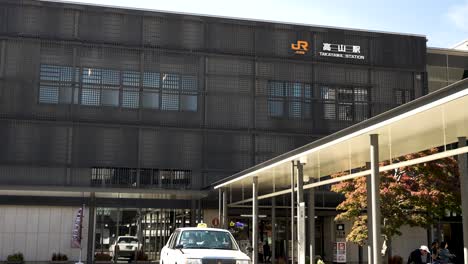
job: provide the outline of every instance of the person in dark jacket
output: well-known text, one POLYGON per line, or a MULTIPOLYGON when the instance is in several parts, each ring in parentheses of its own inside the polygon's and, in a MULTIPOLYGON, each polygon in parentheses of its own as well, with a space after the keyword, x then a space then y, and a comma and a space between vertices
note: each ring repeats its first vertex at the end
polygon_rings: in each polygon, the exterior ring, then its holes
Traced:
POLYGON ((421 247, 411 252, 411 253, 408 259, 408 264, 420 264, 427 263, 428 254, 430 254, 430 252, 427 246, 423 245, 421 245, 421 247), (423 261, 424 258, 424 263, 423 261))
POLYGON ((267 239, 263 245, 264 262, 270 262, 271 258, 270 246, 269 245, 267 239))

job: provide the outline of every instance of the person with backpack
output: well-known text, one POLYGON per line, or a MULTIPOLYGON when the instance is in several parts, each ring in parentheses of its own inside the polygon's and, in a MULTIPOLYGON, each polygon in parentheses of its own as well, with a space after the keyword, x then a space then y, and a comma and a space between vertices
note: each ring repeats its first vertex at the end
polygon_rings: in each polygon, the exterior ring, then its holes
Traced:
POLYGON ((430 252, 428 247, 424 245, 421 245, 420 248, 416 249, 410 253, 410 255, 408 259, 408 264, 420 264, 427 263, 428 255, 430 252))

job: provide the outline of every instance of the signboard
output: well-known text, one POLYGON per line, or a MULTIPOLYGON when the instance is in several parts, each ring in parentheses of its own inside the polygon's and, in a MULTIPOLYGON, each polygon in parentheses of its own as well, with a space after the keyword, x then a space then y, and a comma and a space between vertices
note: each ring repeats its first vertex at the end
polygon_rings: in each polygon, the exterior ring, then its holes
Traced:
POLYGON ((333 262, 340 263, 346 263, 346 242, 335 242, 333 248, 333 262))
POLYGON ((291 49, 296 53, 294 54, 299 54, 304 55, 309 49, 309 43, 306 41, 302 40, 298 40, 296 43, 292 43, 291 45, 291 49))
POLYGON ((332 43, 323 43, 322 51, 319 52, 319 55, 325 57, 333 57, 338 58, 351 59, 364 60, 365 56, 361 54, 361 47, 357 45, 336 44, 332 43))
POLYGON ((74 219, 72 234, 72 238, 71 245, 72 248, 81 248, 82 232, 82 224, 84 207, 82 207, 78 209, 76 215, 74 219))

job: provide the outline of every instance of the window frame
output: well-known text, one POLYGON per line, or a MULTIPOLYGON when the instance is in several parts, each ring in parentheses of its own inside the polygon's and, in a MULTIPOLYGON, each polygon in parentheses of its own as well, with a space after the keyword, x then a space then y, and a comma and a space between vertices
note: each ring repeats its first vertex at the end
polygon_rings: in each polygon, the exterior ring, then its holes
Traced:
POLYGON ((319 86, 320 98, 323 112, 322 119, 327 120, 331 120, 347 122, 359 122, 368 119, 370 116, 370 88, 363 86, 343 86, 320 84, 319 86), (333 90, 333 98, 324 98, 326 94, 330 93, 333 90), (359 96, 363 97, 364 94, 365 100, 357 100, 359 96), (358 112, 358 106, 361 106, 364 111, 358 112), (327 116, 328 110, 330 110, 333 109, 328 118, 327 116), (359 113, 366 113, 360 117, 359 113), (327 88, 327 92, 323 90, 327 88), (327 105, 329 109, 325 109, 327 105), (348 96, 344 96, 345 93, 348 96))
POLYGON ((312 102, 314 99, 313 86, 311 83, 303 82, 297 82, 277 80, 268 80, 267 87, 267 98, 268 118, 279 119, 308 120, 312 118, 312 102), (281 114, 273 114, 272 108, 274 103, 281 103, 282 107, 281 114), (300 93, 296 93, 296 88, 300 89, 300 93), (297 109, 301 109, 296 114, 297 109), (306 92, 308 88, 309 92, 306 92), (298 108, 294 109, 294 107, 298 108))
POLYGON ((112 107, 139 110, 144 109, 172 112, 199 112, 199 99, 200 93, 199 89, 198 76, 194 74, 184 74, 164 72, 141 71, 95 67, 82 65, 77 67, 41 63, 39 71, 39 87, 37 99, 38 104, 74 104, 92 107, 112 107), (63 87, 71 89, 71 99, 62 101, 60 100, 63 87), (47 67, 58 69, 55 78, 58 80, 47 80, 47 67), (72 81, 65 82, 60 80, 66 75, 67 68, 72 81), (167 76, 171 79, 166 81, 167 76))

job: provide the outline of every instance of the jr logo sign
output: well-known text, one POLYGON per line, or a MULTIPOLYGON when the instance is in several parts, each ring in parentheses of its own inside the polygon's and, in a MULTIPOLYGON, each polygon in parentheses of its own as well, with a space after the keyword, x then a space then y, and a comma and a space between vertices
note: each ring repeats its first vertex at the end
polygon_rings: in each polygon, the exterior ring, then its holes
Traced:
POLYGON ((291 45, 291 49, 297 54, 305 54, 308 50, 309 43, 307 41, 299 40, 298 39, 297 43, 292 43, 291 45))

